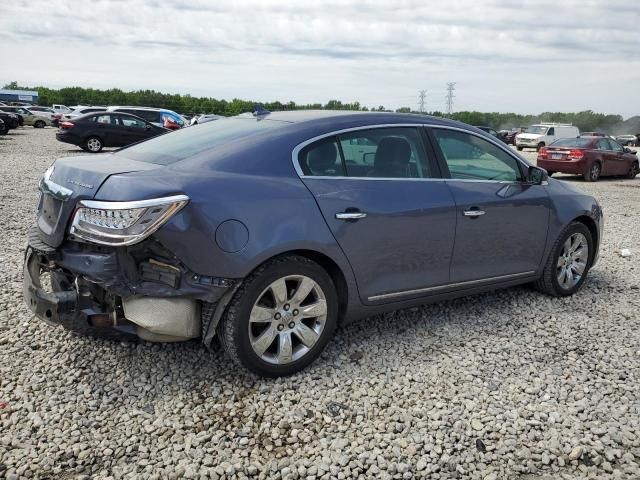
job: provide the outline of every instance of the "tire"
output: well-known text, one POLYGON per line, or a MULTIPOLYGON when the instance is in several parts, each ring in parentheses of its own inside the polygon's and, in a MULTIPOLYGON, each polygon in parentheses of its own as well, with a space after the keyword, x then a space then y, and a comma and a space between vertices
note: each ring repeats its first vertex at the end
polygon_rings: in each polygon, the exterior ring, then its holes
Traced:
POLYGON ((545 147, 545 143, 544 142, 540 142, 540 144, 539 142, 536 148, 536 151, 538 151, 542 148, 545 147))
POLYGON ((584 179, 589 182, 595 182, 600 178, 601 172, 601 166, 600 162, 594 162, 592 166, 584 173, 584 179))
POLYGON ((518 151, 522 151, 524 147, 518 146, 516 147, 518 151))
POLYGON ((551 250, 549 257, 546 262, 541 276, 534 284, 536 289, 548 295, 556 297, 562 297, 572 295, 580 289, 586 280, 588 273, 593 261, 595 250, 592 236, 590 231, 583 223, 577 222, 571 222, 561 233, 558 237, 551 250), (577 236, 581 235, 588 247, 584 261, 584 268, 578 281, 572 285, 562 285, 559 279, 560 271, 563 267, 559 265, 562 256, 565 251, 565 243, 575 235, 577 236))
POLYGON ((627 179, 634 179, 640 172, 640 165, 638 161, 634 161, 629 171, 626 176, 627 179))
POLYGON ((95 136, 91 136, 86 139, 83 146, 84 149, 92 153, 98 153, 102 150, 103 146, 103 142, 100 138, 95 136))
POLYGON ((41 120, 37 120, 34 124, 34 128, 44 128, 46 126, 45 122, 41 120))
POLYGON ((220 322, 217 332, 223 347, 233 362, 261 376, 270 377, 287 376, 302 370, 312 362, 324 349, 336 328, 338 312, 338 301, 335 287, 331 278, 323 268, 307 258, 298 256, 282 256, 269 261, 253 272, 236 292, 220 322), (322 301, 319 292, 323 295, 326 307, 324 315, 304 317, 300 310, 316 305, 322 313, 322 301), (297 302, 295 296, 303 280, 307 283, 311 280, 314 285, 305 298, 297 302), (276 301, 275 290, 280 290, 280 298, 287 298, 281 302, 276 301), (298 334, 299 328, 307 337, 306 345, 298 334), (264 337, 263 348, 253 347, 264 337), (251 313, 256 313, 254 322, 250 322, 251 313), (290 346, 282 351, 281 342, 290 346), (286 288, 276 288, 284 284, 286 288), (286 278, 286 283, 280 283, 286 278))

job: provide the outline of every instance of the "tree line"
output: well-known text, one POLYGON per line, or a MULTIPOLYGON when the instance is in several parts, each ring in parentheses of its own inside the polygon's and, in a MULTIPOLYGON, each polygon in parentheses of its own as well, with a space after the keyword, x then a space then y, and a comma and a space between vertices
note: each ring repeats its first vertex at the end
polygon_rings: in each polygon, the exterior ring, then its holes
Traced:
MULTIPOLYGON (((193 114, 208 113, 229 116, 252 111, 256 103, 260 103, 266 110, 275 111, 306 109, 318 109, 368 111, 390 111, 382 105, 371 109, 357 102, 345 103, 338 100, 330 100, 324 104, 298 104, 292 101, 286 102, 259 102, 241 99, 226 100, 209 97, 196 97, 191 95, 169 94, 151 90, 124 91, 119 89, 100 89, 77 87, 68 87, 57 89, 40 86, 31 87, 19 86, 17 82, 12 82, 2 88, 9 89, 22 89, 39 91, 39 105, 48 106, 55 104, 74 105, 120 105, 145 106, 170 109, 182 114, 193 114)), ((488 126, 497 130, 525 126, 541 122, 570 123, 577 126, 581 131, 603 131, 610 134, 640 133, 640 116, 635 116, 625 120, 619 115, 603 114, 587 110, 578 113, 548 112, 535 115, 528 115, 513 113, 461 111, 446 115, 442 112, 435 111, 424 113, 440 117, 448 117, 472 125, 488 126)), ((420 113, 408 107, 402 107, 394 111, 405 113, 420 113)))

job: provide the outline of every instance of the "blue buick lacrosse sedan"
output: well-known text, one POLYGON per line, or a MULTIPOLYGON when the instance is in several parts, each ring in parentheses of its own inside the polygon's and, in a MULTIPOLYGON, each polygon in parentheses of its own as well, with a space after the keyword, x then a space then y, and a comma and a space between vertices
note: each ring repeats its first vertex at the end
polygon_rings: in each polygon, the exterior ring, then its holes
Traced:
POLYGON ((29 233, 24 269, 24 297, 31 310, 45 322, 86 334, 131 335, 158 342, 198 339, 208 346, 217 335, 231 360, 262 376, 284 376, 302 370, 322 352, 338 325, 385 311, 526 283, 553 297, 572 295, 580 289, 597 257, 604 219, 597 201, 564 182, 548 178, 544 170, 531 165, 504 144, 479 129, 444 119, 407 114, 304 111, 271 113, 260 111, 176 131, 108 154, 58 159, 41 179, 37 221, 29 233))

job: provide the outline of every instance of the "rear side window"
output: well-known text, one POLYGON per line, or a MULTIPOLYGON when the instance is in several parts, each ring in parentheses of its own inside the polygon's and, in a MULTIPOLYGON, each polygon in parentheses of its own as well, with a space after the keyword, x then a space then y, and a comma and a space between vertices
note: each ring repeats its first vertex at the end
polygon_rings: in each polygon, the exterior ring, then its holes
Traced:
POLYGON ((597 145, 598 150, 610 150, 611 148, 609 143, 607 139, 603 138, 603 139, 598 140, 597 145))
POLYGON ((337 140, 334 136, 306 146, 300 153, 299 158, 301 169, 305 175, 314 176, 345 176, 346 172, 339 151, 337 140))
POLYGON ((343 154, 347 175, 351 177, 406 178, 428 178, 432 176, 427 158, 419 132, 416 128, 406 127, 397 127, 393 128, 382 128, 366 130, 360 130, 343 134, 338 137, 343 154))
POLYGON ((430 165, 418 129, 409 127, 393 127, 351 131, 337 136, 328 137, 303 148, 298 158, 303 173, 308 176, 335 176, 383 178, 428 178, 432 176, 430 165))
POLYGON ((124 149, 114 154, 135 160, 163 165, 169 165, 203 152, 225 143, 257 135, 288 125, 289 123, 265 119, 259 121, 247 118, 228 118, 188 128, 178 130, 168 135, 162 135, 124 149))

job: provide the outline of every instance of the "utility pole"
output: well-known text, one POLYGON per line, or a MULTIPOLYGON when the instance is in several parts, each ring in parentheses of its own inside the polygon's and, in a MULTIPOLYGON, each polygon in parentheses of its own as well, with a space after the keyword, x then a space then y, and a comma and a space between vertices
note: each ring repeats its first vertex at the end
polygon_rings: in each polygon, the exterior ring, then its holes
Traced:
POLYGON ((446 105, 447 115, 451 115, 453 111, 453 99, 455 96, 453 93, 455 89, 456 82, 448 82, 447 85, 447 90, 448 92, 445 98, 446 98, 446 105))
POLYGON ((424 114, 425 110, 425 106, 426 96, 427 90, 420 90, 419 95, 419 112, 424 114))

